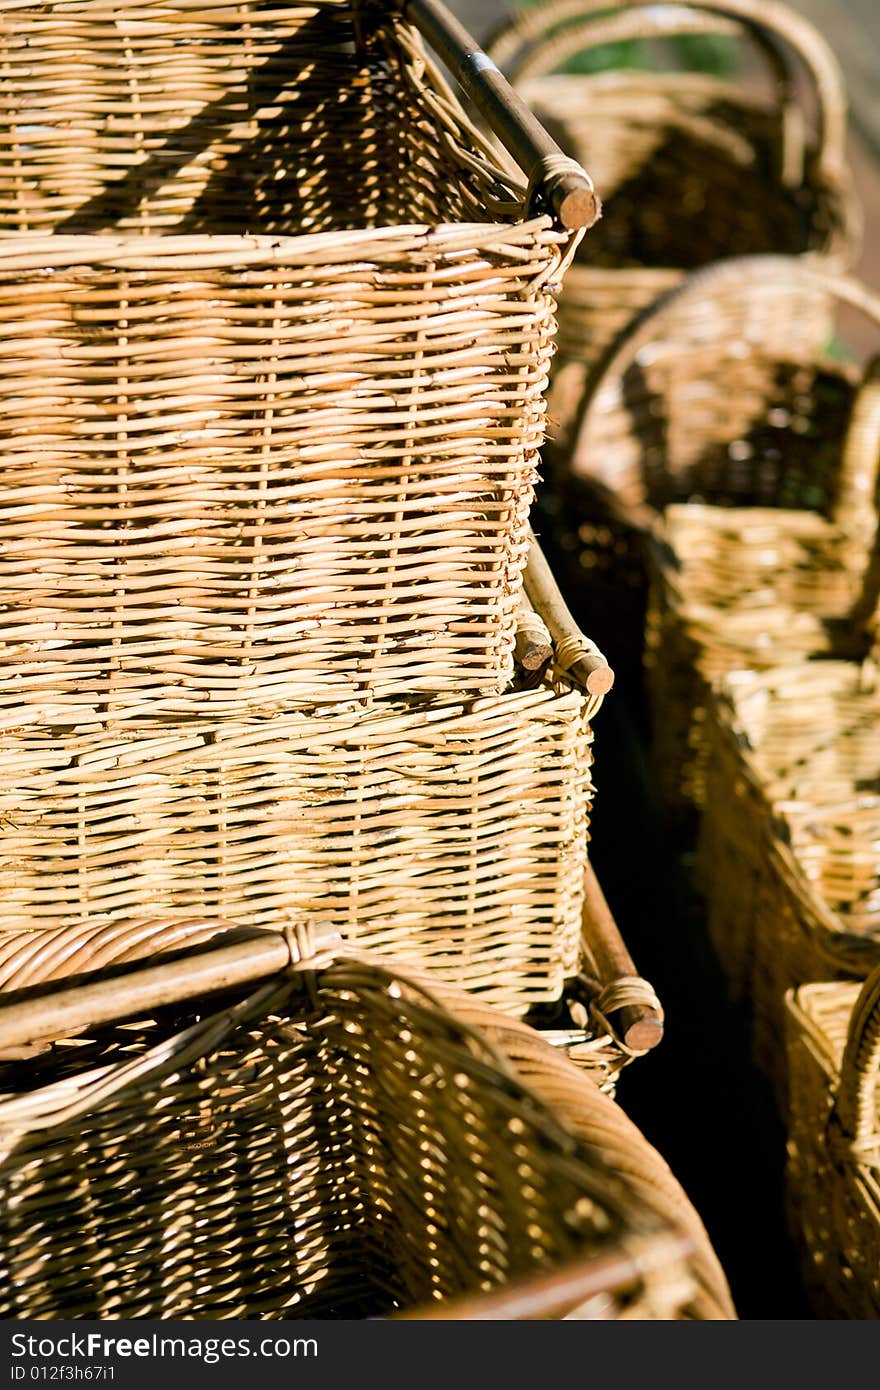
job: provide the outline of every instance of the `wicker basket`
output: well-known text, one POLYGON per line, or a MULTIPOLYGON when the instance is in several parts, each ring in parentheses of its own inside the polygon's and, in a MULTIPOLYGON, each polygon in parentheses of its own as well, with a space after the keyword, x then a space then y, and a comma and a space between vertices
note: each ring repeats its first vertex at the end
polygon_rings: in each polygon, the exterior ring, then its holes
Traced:
POLYGON ((820 33, 798 13, 775 0, 710 0, 659 7, 648 0, 613 5, 604 0, 542 0, 513 14, 488 41, 487 48, 563 146, 588 165, 606 204, 603 219, 581 248, 560 300, 560 350, 553 375, 560 379, 558 425, 564 430, 585 377, 632 317, 691 270, 721 258, 776 251, 793 255, 815 251, 847 265, 857 256, 861 236, 861 213, 852 189, 846 154, 846 94, 837 61, 820 33), (734 82, 700 73, 620 69, 587 75, 554 71, 579 54, 600 51, 604 45, 708 34, 723 36, 758 53, 773 82, 771 95, 764 95, 749 81, 734 82), (815 137, 805 133, 804 89, 798 81, 800 67, 808 76, 817 108, 815 137))
POLYGON ((580 971, 591 784, 591 721, 612 678, 605 661, 575 630, 535 546, 525 576, 548 641, 544 654, 556 657, 542 672, 519 668, 517 680, 504 694, 463 702, 452 697, 246 718, 196 719, 136 727, 67 729, 28 723, 0 732, 0 936, 76 927, 99 946, 104 936, 157 914, 181 924, 209 916, 232 918, 246 927, 263 927, 291 913, 334 928, 356 944, 415 959, 456 985, 486 992, 493 1003, 516 1013, 559 998, 566 980, 580 971))
POLYGON ((4 1197, 2 1315, 22 1318, 333 1317, 380 1316, 464 1297, 454 1316, 489 1316, 484 1297, 591 1261, 628 1259, 629 1280, 595 1284, 531 1315, 648 1318, 733 1317, 727 1286, 696 1214, 660 1157, 591 1081, 530 1032, 449 989, 435 996, 393 968, 345 957, 298 932, 203 950, 182 960, 0 1006, 0 1055, 41 1038, 51 1046, 26 1062, 5 1060, 0 1109, 0 1184, 4 1197))
POLYGON ((786 1092, 783 995, 795 985, 839 977, 863 978, 880 960, 880 700, 875 665, 827 661, 730 676, 710 706, 706 725, 709 741, 707 794, 699 841, 698 874, 708 901, 709 932, 735 992, 751 1003, 757 1057, 773 1079, 780 1099, 786 1092))
MULTIPOLYGON (((382 7, 322 0, 292 10, 229 0, 203 7, 181 0, 109 8, 90 1, 31 3, 0 3, 4 95, 0 147, 0 412, 4 418, 0 527, 4 555, 0 706, 31 704, 46 723, 251 713, 414 692, 501 692, 509 679, 555 321, 555 297, 578 231, 597 211, 588 180, 535 124, 517 143, 529 177, 503 170, 424 55, 416 29, 382 7)), ((476 99, 486 101, 480 76, 470 83, 476 99)))
MULTIPOLYGON (((874 360, 861 379, 852 365, 817 359, 775 361, 777 384, 747 432, 729 433, 725 450, 726 478, 709 475, 704 504, 670 505, 653 529, 646 650, 659 782, 668 804, 680 811, 703 804, 705 702, 710 685, 728 670, 773 666, 815 655, 857 652, 864 618, 864 591, 878 537, 877 484, 880 449, 880 361, 874 360), (714 506, 720 500, 741 505, 714 506)), ((709 360, 697 377, 689 365, 692 392, 715 416, 721 434, 729 393, 737 388, 725 369, 732 360, 725 355, 709 360)), ((857 305, 872 319, 875 333, 880 320, 880 301, 853 281, 838 281, 783 260, 780 272, 824 284, 842 306, 857 305)), ((773 277, 774 261, 739 262, 741 275, 773 277)), ((759 374, 769 373, 771 362, 756 346, 759 374)))
POLYGON ((789 1121, 788 1201, 791 1223, 803 1247, 806 1278, 821 1317, 876 1320, 880 1315, 880 1187, 877 1172, 877 1152, 880 1121, 877 1103, 880 973, 875 972, 864 986, 835 983, 806 985, 787 997, 791 1086, 789 1121))
MULTIPOLYGON (((656 7, 643 0, 615 8, 597 0, 548 0, 520 11, 490 42, 490 51, 563 145, 588 163, 606 202, 603 220, 581 247, 560 299, 558 348, 548 400, 550 427, 544 458, 560 503, 554 519, 572 578, 583 587, 591 611, 615 611, 614 625, 595 627, 620 672, 637 673, 644 591, 639 519, 618 513, 620 473, 642 466, 641 450, 631 459, 617 448, 617 424, 603 425, 602 366, 617 337, 636 316, 698 266, 733 256, 771 252, 820 254, 842 267, 853 263, 861 241, 861 218, 845 156, 846 104, 841 73, 825 41, 803 17, 781 4, 753 0, 656 7), (605 44, 638 39, 644 56, 650 51, 645 40, 715 33, 756 56, 773 81, 769 97, 748 76, 736 82, 700 73, 617 70, 587 76, 552 71, 583 50, 597 52, 605 44), (816 137, 806 136, 804 67, 809 74, 817 108, 816 137)), ((781 283, 763 291, 773 299, 763 330, 765 352, 800 341, 806 352, 823 341, 822 316, 781 283)), ((630 371, 619 407, 638 416, 646 406, 642 372, 651 380, 651 363, 639 363, 640 371, 630 371)), ((717 299, 706 307, 721 341, 741 332, 736 310, 724 326, 730 306, 717 299)))

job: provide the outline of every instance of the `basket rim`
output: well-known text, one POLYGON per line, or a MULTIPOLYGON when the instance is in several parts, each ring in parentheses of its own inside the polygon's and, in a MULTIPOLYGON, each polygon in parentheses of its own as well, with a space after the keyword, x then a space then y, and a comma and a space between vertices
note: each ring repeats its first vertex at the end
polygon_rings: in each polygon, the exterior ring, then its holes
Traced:
POLYGON ((421 247, 436 253, 438 241, 444 252, 486 249, 497 243, 526 241, 543 235, 550 244, 565 244, 569 234, 554 230, 552 217, 543 214, 524 221, 416 223, 281 236, 272 234, 179 234, 145 236, 136 232, 59 234, 35 232, 16 232, 0 236, 0 274, 86 265, 111 265, 126 269, 151 269, 156 262, 177 264, 181 269, 220 266, 228 262, 237 265, 303 266, 310 252, 318 265, 350 262, 352 251, 381 253, 421 247))

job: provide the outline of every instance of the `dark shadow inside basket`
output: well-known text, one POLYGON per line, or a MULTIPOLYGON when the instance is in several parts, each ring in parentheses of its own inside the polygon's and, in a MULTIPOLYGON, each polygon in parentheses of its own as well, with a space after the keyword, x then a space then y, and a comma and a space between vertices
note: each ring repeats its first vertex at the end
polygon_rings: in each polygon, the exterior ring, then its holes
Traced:
POLYGON ((579 247, 578 261, 585 266, 618 270, 637 267, 689 271, 724 257, 765 253, 796 254, 825 248, 834 236, 841 213, 839 191, 825 187, 817 173, 815 145, 805 143, 803 180, 788 188, 780 178, 779 117, 770 104, 746 91, 734 102, 726 94, 730 84, 719 83, 713 96, 713 79, 678 77, 680 109, 669 108, 660 122, 652 108, 639 117, 650 87, 647 74, 615 74, 614 111, 604 119, 600 100, 593 125, 584 117, 569 131, 564 121, 538 107, 544 124, 564 148, 570 148, 592 174, 603 195, 603 216, 579 247), (630 107, 624 105, 629 82, 632 88, 630 107))
POLYGON ((191 1007, 67 1042, 27 1064, 0 1065, 0 1094, 31 1094, 31 1118, 0 1164, 0 1186, 7 1215, 2 1239, 5 1278, 0 1300, 5 1316, 373 1317, 457 1294, 474 1293, 614 1245, 632 1224, 649 1230, 654 1217, 632 1206, 629 1190, 589 1147, 574 1140, 478 1039, 404 986, 389 990, 340 965, 316 978, 274 987, 274 994, 215 1045, 164 1041, 197 1018, 191 1007), (162 1041, 167 1059, 98 1102, 65 1116, 61 1102, 35 1098, 38 1087, 67 1085, 93 1068, 118 1067, 162 1041))
POLYGON ((0 229, 80 233, 134 231, 143 234, 299 234, 416 222, 485 220, 485 190, 461 162, 455 121, 442 121, 426 102, 424 88, 399 44, 378 28, 365 47, 357 46, 352 7, 323 3, 316 12, 247 8, 190 22, 191 11, 182 10, 179 46, 154 24, 126 41, 127 24, 116 30, 84 13, 87 25, 72 24, 64 41, 53 37, 52 5, 5 16, 0 33, 9 99, 0 122, 5 144, 19 156, 0 193, 0 229), (39 62, 50 68, 59 53, 65 61, 49 102, 33 76, 39 62))

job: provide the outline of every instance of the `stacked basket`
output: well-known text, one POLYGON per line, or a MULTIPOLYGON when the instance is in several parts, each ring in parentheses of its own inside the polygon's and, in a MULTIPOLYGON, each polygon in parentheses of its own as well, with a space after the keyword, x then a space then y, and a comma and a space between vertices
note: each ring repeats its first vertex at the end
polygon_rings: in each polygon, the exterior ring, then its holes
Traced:
POLYGON ((695 1215, 671 1179, 667 1213, 645 1194, 667 1178, 603 1172, 625 1161, 581 1139, 565 1108, 572 1087, 603 1115, 597 1087, 559 1054, 567 1048, 604 1088, 663 1031, 657 996, 636 974, 588 864, 591 722, 613 680, 603 654, 574 628, 529 526, 560 282, 598 206, 588 176, 551 141, 435 0, 394 9, 330 0, 295 8, 150 0, 133 8, 0 2, 4 94, 0 167, 0 411, 3 415, 0 856, 4 1191, 11 1208, 48 1214, 5 1232, 9 1314, 22 1316, 270 1316, 383 1312, 523 1280, 545 1309, 601 1305, 595 1316, 731 1316, 728 1293, 695 1215), (504 1018, 540 1007, 560 1049, 515 1029, 523 1072, 563 1069, 536 1101, 466 1020, 506 1037, 504 1018), (464 84, 525 177, 474 128, 422 46, 420 28, 464 84), (456 1003, 451 1013, 376 955, 406 957, 456 1003), (211 1014, 209 995, 270 976, 271 983, 211 1014), (473 1173, 499 1187, 496 1211, 458 1178, 473 1173), (569 1292, 548 1304, 547 1272, 562 1269, 569 1292), (192 1220, 191 1193, 218 1221, 192 1220), (143 1133, 151 1135, 150 1178, 141 1161, 143 1133))
POLYGON ((580 235, 562 224, 596 215, 587 176, 536 148, 531 188, 501 170, 433 71, 410 24, 326 0, 302 10, 154 5, 112 14, 87 0, 81 5, 0 7, 6 100, 0 286, 7 355, 0 397, 7 432, 0 508, 5 557, 2 703, 5 932, 123 924, 155 912, 184 921, 213 914, 264 927, 284 911, 341 929, 361 943, 411 951, 517 1011, 557 996, 566 975, 576 973, 589 797, 589 719, 611 681, 606 662, 568 630, 535 661, 534 625, 523 582, 558 281, 580 235), (518 627, 533 656, 530 672, 515 662, 518 627))
MULTIPOLYGON (((587 1076, 524 1025, 457 991, 355 954, 327 933, 248 933, 234 942, 216 924, 204 923, 175 961, 30 995, 25 1003, 0 1003, 0 1197, 9 1213, 0 1244, 5 1277, 0 1302, 5 1318, 206 1318, 350 1317, 724 1319, 734 1316, 724 1278, 698 1217, 661 1158, 587 1076), (29 1048, 28 1074, 7 1058, 29 1048)), ((139 954, 149 955, 155 940, 145 929, 139 954)))

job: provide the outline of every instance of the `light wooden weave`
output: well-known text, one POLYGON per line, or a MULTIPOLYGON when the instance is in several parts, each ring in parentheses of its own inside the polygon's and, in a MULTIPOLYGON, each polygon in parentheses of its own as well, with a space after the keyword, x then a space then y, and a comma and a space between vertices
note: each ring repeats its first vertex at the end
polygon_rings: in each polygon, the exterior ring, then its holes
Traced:
POLYGON ((0 721, 25 704, 45 723, 242 714, 413 692, 501 692, 512 673, 515 626, 555 325, 555 295, 575 238, 542 213, 519 171, 504 172, 427 60, 414 30, 396 15, 370 5, 356 46, 356 6, 332 0, 281 8, 248 3, 32 3, 2 0, 0 14, 3 107, 0 119, 0 414, 5 422, 0 461, 3 633, 0 649, 0 721))
MULTIPOLYGON (((877 597, 866 598, 878 536, 878 471, 880 467, 880 359, 875 358, 860 376, 850 363, 836 369, 819 358, 812 364, 779 363, 782 384, 749 433, 728 439, 727 451, 731 473, 741 467, 755 482, 755 491, 776 492, 772 505, 717 505, 718 499, 669 506, 655 526, 650 555, 650 587, 646 647, 658 773, 668 804, 682 809, 703 804, 705 702, 710 688, 727 670, 771 667, 811 656, 864 651, 863 632, 877 597)), ((827 278, 828 289, 840 306, 856 306, 868 316, 875 334, 880 322, 880 301, 857 282, 827 278)), ((699 383, 701 399, 724 390, 723 371, 712 362, 699 383)), ((772 274, 772 262, 754 262, 756 276, 772 274)))
POLYGON ((262 719, 205 719, 114 732, 29 726, 0 736, 0 934, 76 925, 96 934, 153 914, 181 922, 213 915, 234 918, 245 926, 264 926, 291 912, 333 926, 360 945, 416 958, 458 985, 487 991, 492 1001, 515 1012, 558 997, 566 977, 577 972, 592 780, 590 717, 599 704, 556 669, 530 687, 462 704, 453 698, 320 713, 285 713, 262 719))
POLYGON ((698 853, 699 878, 708 901, 709 930, 734 990, 751 1003, 757 1055, 784 1098, 786 1082, 782 996, 795 985, 839 977, 863 978, 880 958, 880 702, 874 663, 822 661, 730 676, 709 708, 706 726, 709 742, 707 789, 698 853))
MULTIPOLYGON (((564 1310, 571 1316, 680 1319, 734 1317, 726 1282, 695 1212, 657 1153, 590 1081, 522 1025, 507 1022, 445 986, 435 997, 392 967, 305 952, 305 965, 200 1005, 185 999, 186 988, 203 993, 211 952, 174 969, 174 1008, 137 1009, 150 969, 113 982, 119 1018, 93 1012, 94 1026, 26 1063, 6 1062, 0 1071, 0 1186, 7 1215, 0 1237, 0 1309, 5 1317, 281 1318, 382 1316, 452 1298, 469 1300, 457 1316, 480 1317, 481 1295, 609 1253, 629 1254, 634 1276, 628 1289, 564 1310), (684 1235, 691 1254, 657 1263, 657 1238, 684 1235)), ((71 996, 87 1011, 100 986, 44 995, 23 1006, 44 1037, 71 996)), ((0 1005, 0 1052, 24 1025, 20 1005, 0 1005)))
POLYGON ((790 1075, 788 1202, 791 1224, 802 1245, 806 1278, 820 1316, 860 1320, 880 1318, 880 1186, 876 1169, 880 1120, 877 1097, 880 976, 875 971, 862 989, 855 984, 823 983, 803 986, 786 997, 790 1075))
MULTIPOLYGON (((594 610, 615 612, 614 624, 593 625, 619 671, 637 672, 645 596, 640 523, 619 515, 627 471, 647 468, 649 501, 656 506, 652 475, 667 465, 647 448, 630 457, 625 435, 656 434, 661 422, 651 418, 654 362, 645 355, 628 370, 610 420, 602 376, 615 343, 634 318, 696 268, 725 258, 773 252, 819 255, 840 267, 853 264, 861 240, 861 217, 846 156, 846 94, 838 64, 824 39, 801 14, 781 3, 744 0, 656 6, 642 0, 611 7, 602 0, 547 0, 519 9, 490 44, 491 52, 558 140, 587 164, 606 200, 603 220, 582 243, 560 297, 558 346, 548 399, 550 426, 543 460, 561 502, 556 518, 560 547, 570 560, 570 582, 580 585, 594 610), (734 57, 750 59, 737 79, 669 69, 672 38, 718 35, 734 57), (558 70, 579 54, 602 56, 604 44, 638 46, 640 64, 651 63, 657 70, 617 67, 589 75, 558 70)), ((771 305, 762 333, 765 354, 800 343, 805 354, 823 342, 821 305, 806 305, 785 279, 764 289, 771 305)), ((684 455, 669 447, 669 467, 686 469, 710 421, 682 367, 681 396, 666 417, 684 455)), ((706 315, 719 341, 733 345, 744 330, 735 307, 707 289, 706 315)), ((727 385, 727 409, 742 411, 747 386, 734 374, 727 385)), ((725 441, 736 438, 750 418, 747 412, 725 441)), ((681 479, 678 495, 700 494, 681 479)), ((694 375, 705 371, 699 355, 694 375)))

